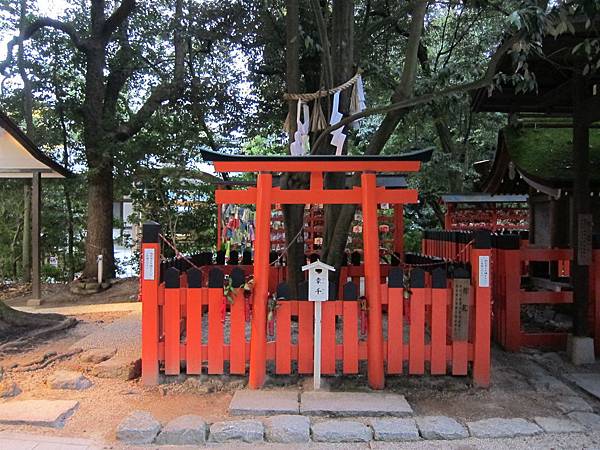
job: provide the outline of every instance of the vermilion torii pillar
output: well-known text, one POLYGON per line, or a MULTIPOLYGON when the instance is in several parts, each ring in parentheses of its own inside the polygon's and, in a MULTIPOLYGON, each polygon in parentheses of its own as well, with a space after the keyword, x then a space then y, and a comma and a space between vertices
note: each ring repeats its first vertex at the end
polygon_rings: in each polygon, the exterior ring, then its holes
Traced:
POLYGON ((376 185, 376 172, 414 172, 419 170, 421 161, 429 160, 432 150, 426 150, 402 155, 388 156, 346 156, 316 155, 298 157, 244 156, 235 156, 206 151, 202 151, 203 161, 212 161, 217 172, 258 172, 257 188, 251 187, 245 190, 217 190, 214 196, 217 204, 256 204, 256 227, 252 329, 250 348, 250 362, 249 385, 251 389, 259 389, 265 382, 267 356, 266 325, 268 290, 271 208, 273 204, 357 204, 362 206, 364 222, 363 228, 364 242, 366 291, 369 311, 368 350, 368 369, 369 385, 374 389, 382 389, 384 385, 384 360, 380 284, 379 247, 377 208, 380 203, 394 204, 417 203, 417 191, 410 189, 387 189, 376 185), (272 174, 283 172, 310 172, 310 189, 284 190, 272 186, 272 174), (323 175, 327 172, 352 172, 361 174, 361 186, 340 190, 323 189, 323 175))

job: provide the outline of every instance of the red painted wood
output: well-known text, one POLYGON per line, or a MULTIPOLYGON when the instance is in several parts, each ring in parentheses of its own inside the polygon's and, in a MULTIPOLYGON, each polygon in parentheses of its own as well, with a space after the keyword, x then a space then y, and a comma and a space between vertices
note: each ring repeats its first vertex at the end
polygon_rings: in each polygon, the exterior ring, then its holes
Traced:
POLYGON ((504 293, 505 297, 506 327, 505 349, 509 351, 516 352, 520 350, 521 344, 520 340, 521 338, 520 301, 519 302, 520 294, 521 275, 520 266, 520 250, 498 250, 503 252, 504 256, 505 289, 504 293))
POLYGON ((208 300, 209 304, 208 311, 208 374, 222 374, 223 370, 224 352, 223 354, 224 335, 221 309, 223 300, 223 288, 208 288, 208 300))
POLYGON ((180 288, 170 288, 165 290, 164 320, 165 342, 165 375, 178 375, 180 371, 180 288))
POLYGON ((388 320, 387 363, 387 374, 401 374, 403 371, 403 363, 404 359, 403 350, 404 321, 403 312, 403 288, 388 288, 388 320))
MULTIPOLYGON (((158 384, 159 367, 158 356, 159 330, 159 292, 160 276, 159 272, 160 262, 160 244, 156 243, 142 243, 141 255, 143 255, 145 249, 153 249, 155 257, 154 260, 154 266, 156 271, 154 280, 141 280, 142 318, 142 383, 145 385, 154 385, 158 384)), ((144 274, 143 261, 143 256, 142 261, 141 273, 144 274)))
POLYGON ((241 287, 236 289, 233 305, 230 306, 230 374, 244 375, 246 372, 246 345, 245 328, 246 324, 245 319, 245 304, 244 291, 241 287))
POLYGON ((321 358, 321 373, 326 375, 329 374, 335 374, 335 356, 336 334, 335 326, 336 310, 337 301, 328 301, 322 303, 322 335, 321 358))
POLYGON ((343 374, 353 374, 358 373, 359 366, 358 347, 358 311, 359 309, 357 301, 342 301, 343 313, 343 374))
POLYGON ((410 300, 410 312, 409 351, 409 374, 424 374, 425 346, 425 306, 424 302, 425 296, 425 288, 412 288, 412 294, 410 300))
POLYGON ((431 322, 431 364, 430 366, 432 375, 442 375, 446 373, 446 351, 447 307, 448 299, 451 295, 451 290, 448 288, 443 289, 432 289, 431 322))
POLYGON ((333 162, 327 161, 248 161, 241 162, 237 161, 215 161, 214 165, 216 172, 361 172, 365 171, 374 172, 414 172, 420 169, 420 161, 337 161, 333 162))
POLYGON ((468 371, 468 341, 454 341, 452 344, 452 375, 458 376, 462 376, 467 375, 468 371))
POLYGON ((304 301, 298 301, 298 372, 302 374, 308 374, 313 372, 313 365, 314 315, 313 305, 312 302, 304 301))
POLYGON ((206 288, 188 288, 187 300, 186 325, 186 374, 201 375, 202 363, 201 345, 202 335, 202 306, 201 301, 202 291, 206 288))
POLYGON ((491 335, 491 287, 486 287, 480 286, 479 279, 479 258, 484 257, 491 258, 491 249, 472 249, 471 252, 474 289, 474 314, 475 312, 473 344, 474 342, 473 379, 475 384, 481 387, 488 387, 490 382, 490 377, 491 351, 490 347, 491 335))
POLYGON ((291 317, 292 301, 280 301, 276 313, 276 355, 275 359, 276 363, 275 368, 277 374, 291 374, 291 317))

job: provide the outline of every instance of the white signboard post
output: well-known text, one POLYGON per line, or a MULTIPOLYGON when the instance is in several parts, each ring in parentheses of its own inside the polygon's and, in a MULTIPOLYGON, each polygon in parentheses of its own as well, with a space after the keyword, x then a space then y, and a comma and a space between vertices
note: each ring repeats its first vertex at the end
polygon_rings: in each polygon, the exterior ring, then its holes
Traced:
POLYGON ((143 262, 143 280, 155 280, 155 249, 151 248, 147 248, 149 249, 144 249, 143 262))
POLYGON ((334 268, 318 260, 308 265, 302 267, 303 271, 309 270, 308 279, 308 300, 314 302, 314 353, 313 357, 314 361, 314 390, 320 389, 321 367, 321 325, 322 307, 321 303, 328 300, 329 277, 328 275, 329 271, 335 271, 334 268))

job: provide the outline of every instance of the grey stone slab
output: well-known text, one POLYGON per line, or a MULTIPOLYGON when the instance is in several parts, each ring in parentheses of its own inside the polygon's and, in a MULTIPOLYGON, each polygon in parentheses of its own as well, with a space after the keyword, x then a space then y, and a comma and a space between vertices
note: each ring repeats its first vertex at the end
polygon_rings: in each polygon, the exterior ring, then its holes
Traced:
POLYGON ((510 438, 522 436, 531 436, 541 433, 542 429, 536 424, 521 418, 491 418, 467 423, 469 431, 473 437, 482 438, 510 438))
POLYGON ((301 394, 300 409, 300 413, 306 415, 321 416, 325 415, 332 416, 394 416, 399 417, 411 415, 413 412, 411 407, 406 400, 404 396, 396 394, 352 392, 332 392, 310 391, 301 394))
POLYGON ((53 389, 84 390, 92 386, 92 382, 82 374, 76 371, 58 370, 49 378, 48 382, 49 386, 53 389))
POLYGON ((256 390, 237 390, 234 394, 229 406, 229 413, 232 415, 262 415, 285 414, 298 414, 299 410, 298 393, 294 391, 278 391, 256 390))
POLYGON ((568 396, 562 397, 556 401, 556 405, 559 410, 564 413, 569 413, 575 411, 588 412, 592 413, 592 408, 583 398, 576 396, 568 396))
POLYGON ((450 440, 467 438, 469 434, 466 428, 454 419, 444 416, 424 416, 416 418, 416 422, 422 437, 429 440, 450 440))
POLYGON ((308 417, 299 415, 278 415, 267 418, 264 423, 266 440, 270 442, 279 443, 302 443, 310 441, 310 421, 308 417))
POLYGON ((312 436, 313 440, 317 442, 341 443, 347 442, 368 442, 372 440, 372 432, 371 428, 362 423, 357 421, 339 420, 328 420, 322 422, 314 423, 311 428, 312 436))
POLYGON ((599 399, 600 399, 600 373, 572 373, 567 376, 572 380, 581 388, 590 394, 599 399))
POLYGON ((208 429, 207 425, 202 417, 195 415, 183 415, 172 420, 165 425, 156 439, 156 444, 165 445, 197 445, 205 443, 208 429))
POLYGON ((78 406, 78 402, 73 400, 24 400, 20 401, 11 401, 0 404, 0 423, 7 424, 21 424, 54 427, 58 428, 62 427, 67 419, 71 416, 78 406))
POLYGON ((410 418, 374 418, 370 419, 369 423, 374 433, 374 439, 377 441, 412 441, 421 439, 414 419, 410 418))
POLYGON ((12 381, 4 380, 0 382, 0 398, 7 398, 14 397, 20 394, 22 391, 18 385, 12 381))
POLYGON ((116 354, 116 348, 112 347, 107 348, 93 348, 88 350, 84 352, 80 355, 80 360, 83 362, 97 364, 109 359, 116 354))
POLYGON ((161 430, 161 425, 149 412, 143 411, 133 411, 118 425, 116 435, 117 439, 128 444, 145 444, 152 443, 161 430))
POLYGON ((262 422, 248 419, 248 420, 217 422, 211 425, 210 430, 210 441, 222 443, 224 442, 239 441, 250 443, 263 441, 264 435, 264 428, 262 422))
POLYGON ((581 412, 577 411, 567 414, 570 418, 578 422, 586 428, 593 430, 600 430, 600 415, 588 412, 581 412))
POLYGON ((533 419, 546 433, 560 433, 583 432, 584 430, 583 426, 577 422, 569 419, 560 418, 552 417, 536 417, 533 419))
POLYGON ((558 379, 550 375, 539 375, 529 379, 530 382, 533 386, 536 391, 543 394, 556 395, 577 396, 576 392, 574 391, 564 383, 558 379))
POLYGON ((126 381, 137 378, 141 375, 141 359, 137 356, 121 356, 117 355, 117 356, 102 362, 94 366, 92 370, 92 375, 101 378, 107 378, 118 379, 126 381))

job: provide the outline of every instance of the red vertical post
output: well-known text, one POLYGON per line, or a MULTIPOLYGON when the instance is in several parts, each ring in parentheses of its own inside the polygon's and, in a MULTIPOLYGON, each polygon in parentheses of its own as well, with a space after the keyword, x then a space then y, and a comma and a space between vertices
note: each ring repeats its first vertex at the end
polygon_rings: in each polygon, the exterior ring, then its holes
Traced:
POLYGON ((397 252, 403 259, 404 245, 404 204, 393 204, 394 218, 394 231, 393 236, 394 242, 393 246, 394 252, 397 252))
POLYGON ((222 239, 222 204, 217 204, 217 240, 216 251, 218 251, 221 249, 222 239))
POLYGON ((446 205, 447 209, 444 219, 444 226, 445 230, 451 230, 452 228, 452 217, 454 210, 455 206, 456 205, 447 203, 446 205))
POLYGON ((447 309, 449 290, 447 287, 447 276, 445 268, 440 267, 435 269, 432 273, 431 337, 430 341, 431 347, 431 354, 430 369, 432 375, 445 374, 447 365, 446 356, 446 350, 447 340, 446 336, 447 326, 447 309))
POLYGON ((181 309, 180 302, 181 288, 180 271, 174 267, 170 267, 165 274, 165 293, 163 310, 164 326, 165 370, 165 375, 178 375, 180 372, 180 337, 181 333, 180 326, 181 309))
POLYGON ((488 387, 490 382, 491 310, 491 275, 490 271, 491 253, 491 237, 488 231, 480 231, 476 233, 471 254, 471 261, 475 298, 475 321, 473 350, 473 380, 475 385, 482 387, 488 387))
POLYGON ((379 238, 378 234, 376 188, 376 174, 369 172, 361 175, 362 206, 363 216, 363 226, 364 258, 366 293, 368 304, 368 377, 370 387, 374 389, 383 389, 384 385, 383 334, 382 329, 382 311, 380 293, 379 238))
POLYGON ((269 271, 270 229, 272 178, 270 173, 261 172, 258 176, 257 187, 255 252, 254 263, 254 276, 255 282, 253 300, 253 309, 251 334, 249 384, 250 389, 257 389, 263 386, 266 374, 266 324, 269 271))
POLYGON ((159 242, 160 226, 157 222, 147 222, 142 226, 141 267, 141 289, 142 311, 142 381, 144 385, 154 385, 158 384, 159 367, 158 362, 159 326, 158 301, 158 292, 160 281, 160 246, 159 242))
POLYGON ((521 344, 521 321, 520 316, 521 308, 520 299, 521 269, 520 246, 518 236, 507 236, 502 242, 502 251, 504 255, 505 284, 505 288, 503 293, 504 297, 506 323, 505 338, 505 350, 513 352, 519 352, 521 344))

